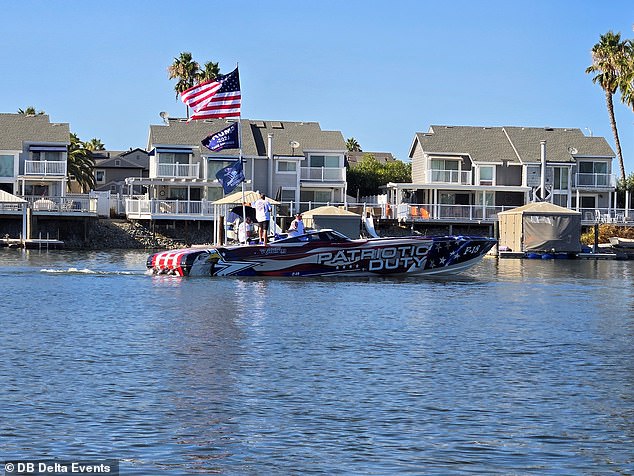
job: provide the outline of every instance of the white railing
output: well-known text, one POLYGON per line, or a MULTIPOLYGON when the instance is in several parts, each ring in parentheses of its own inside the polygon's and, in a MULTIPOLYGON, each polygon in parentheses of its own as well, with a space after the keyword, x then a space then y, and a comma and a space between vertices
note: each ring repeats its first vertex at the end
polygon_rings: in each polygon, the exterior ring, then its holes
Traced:
POLYGON ((471 171, 445 170, 433 169, 428 169, 428 175, 431 183, 441 183, 464 184, 468 185, 471 184, 471 178, 472 174, 471 171))
POLYGON ((133 199, 126 199, 125 204, 126 214, 128 218, 171 217, 193 217, 197 216, 202 217, 213 217, 213 203, 205 200, 201 201, 175 200, 133 199))
POLYGON ((31 161, 27 160, 25 163, 25 175, 54 176, 66 176, 67 170, 67 161, 31 161))
POLYGON ((616 186, 616 177, 611 174, 580 173, 576 173, 574 177, 575 177, 575 186, 579 188, 612 188, 616 186))
POLYGON ((328 181, 346 181, 346 172, 345 168, 314 167, 302 167, 300 171, 301 175, 301 180, 319 181, 323 182, 328 181))
POLYGON ((515 206, 466 205, 434 204, 399 204, 397 208, 396 218, 400 220, 411 221, 439 220, 450 221, 456 220, 463 221, 484 221, 489 222, 498 221, 497 213, 508 209, 515 208, 515 206))
POLYGON ((24 199, 27 200, 29 207, 34 211, 56 212, 64 214, 80 213, 84 213, 88 212, 93 213, 97 213, 97 199, 86 196, 61 197, 51 196, 25 196, 24 199))
POLYGON ((173 164, 163 163, 151 163, 150 172, 150 178, 199 178, 199 164, 183 164, 177 163, 173 164))

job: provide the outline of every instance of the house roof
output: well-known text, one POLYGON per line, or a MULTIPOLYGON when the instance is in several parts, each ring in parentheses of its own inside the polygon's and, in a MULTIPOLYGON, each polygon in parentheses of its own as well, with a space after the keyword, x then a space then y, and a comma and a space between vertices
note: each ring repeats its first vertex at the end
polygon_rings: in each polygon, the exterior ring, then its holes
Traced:
POLYGON ((378 162, 383 163, 391 162, 396 160, 392 154, 388 152, 358 152, 347 152, 347 158, 349 165, 355 165, 361 161, 366 155, 372 155, 378 162))
POLYGON ((549 202, 532 202, 525 205, 501 212, 497 215, 532 214, 547 215, 581 215, 581 213, 564 207, 559 206, 549 202))
POLYGON ((549 162, 574 162, 576 157, 601 157, 612 158, 616 155, 603 137, 586 137, 580 129, 568 128, 545 128, 506 126, 500 127, 447 126, 432 125, 427 133, 417 133, 410 151, 411 158, 417 141, 426 154, 467 155, 475 162, 500 161, 523 163, 540 162, 541 154, 541 141, 546 140, 546 157, 549 162))
POLYGON ((61 143, 65 145, 70 144, 70 128, 68 123, 50 123, 48 115, 30 115, 6 113, 0 113, 0 150, 23 150, 23 142, 38 143, 61 143))
MULTIPOLYGON (((241 119, 243 156, 252 157, 267 157, 268 134, 273 133, 273 154, 279 156, 294 156, 303 157, 305 151, 335 151, 342 152, 346 150, 345 141, 340 131, 323 131, 317 122, 266 121, 241 119), (299 144, 295 149, 290 145, 295 141, 299 144)), ((223 119, 196 121, 188 122, 184 119, 175 119, 169 118, 167 124, 150 125, 149 148, 159 145, 177 145, 200 148, 194 155, 204 154, 211 156, 238 156, 238 149, 228 149, 215 154, 201 145, 201 141, 209 135, 219 131, 228 126, 227 120, 223 119)))

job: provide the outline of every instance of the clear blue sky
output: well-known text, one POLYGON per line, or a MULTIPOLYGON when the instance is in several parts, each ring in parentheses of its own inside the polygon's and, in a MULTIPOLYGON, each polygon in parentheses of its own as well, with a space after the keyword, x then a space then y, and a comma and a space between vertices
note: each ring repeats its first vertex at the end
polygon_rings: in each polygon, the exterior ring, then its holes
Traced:
MULTIPOLYGON (((355 137, 365 151, 386 151, 405 161, 415 133, 426 131, 431 124, 493 126, 573 127, 604 137, 614 147, 603 92, 584 71, 591 64, 590 49, 608 29, 621 33, 623 38, 634 38, 634 0, 560 1, 361 1, 357 0, 211 1, 67 1, 0 0, 2 15, 0 95, 0 113, 33 106, 48 113, 54 122, 68 122, 81 139, 100 138, 110 150, 146 147, 150 124, 160 124, 159 111, 183 118, 186 106, 175 99, 174 82, 167 79, 167 68, 181 51, 190 51, 198 62, 217 61, 225 74, 240 64, 244 118, 319 122, 324 130, 341 130, 345 138, 355 137)), ((614 99, 627 173, 634 171, 634 114, 614 99)))

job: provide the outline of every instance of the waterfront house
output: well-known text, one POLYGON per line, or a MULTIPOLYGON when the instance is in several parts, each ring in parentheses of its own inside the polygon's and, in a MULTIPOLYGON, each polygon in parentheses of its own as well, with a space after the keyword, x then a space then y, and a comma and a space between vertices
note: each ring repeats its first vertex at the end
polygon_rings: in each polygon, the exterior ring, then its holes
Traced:
POLYGON ((416 133, 408 154, 412 162, 412 184, 388 184, 389 202, 397 205, 397 219, 420 221, 493 222, 500 211, 523 205, 533 200, 541 200, 581 212, 586 222, 594 221, 597 213, 616 219, 618 215, 614 196, 616 183, 612 170, 613 151, 604 138, 585 136, 580 129, 568 128, 442 126, 433 125, 426 133, 416 133))
POLYGON ((396 158, 389 152, 363 152, 349 151, 346 158, 349 166, 353 167, 357 165, 365 158, 371 155, 375 160, 381 164, 385 164, 387 163, 396 161, 396 158))
POLYGON ((139 148, 135 148, 127 151, 112 151, 106 150, 92 151, 92 155, 95 162, 94 174, 95 174, 96 191, 108 191, 114 194, 142 194, 145 190, 140 186, 134 189, 126 186, 126 179, 130 177, 145 178, 149 177, 149 155, 147 151, 139 148))
POLYGON ((0 113, 0 190, 24 197, 31 201, 43 197, 62 197, 66 194, 67 174, 67 152, 70 141, 70 131, 68 123, 50 123, 48 114, 34 115, 0 113))
MULTIPOLYGON (((299 202, 313 204, 344 203, 346 185, 345 162, 346 147, 342 133, 338 131, 323 131, 317 122, 270 121, 241 119, 242 151, 247 190, 258 190, 273 198, 296 207, 299 202)), ((200 144, 204 138, 225 128, 232 122, 224 119, 196 121, 167 117, 164 124, 150 126, 148 144, 149 158, 149 176, 145 178, 129 177, 126 182, 130 186, 147 186, 147 197, 126 200, 126 216, 133 219, 213 220, 213 202, 223 197, 223 188, 214 175, 221 169, 235 162, 239 156, 239 149, 229 149, 213 152, 200 144)))

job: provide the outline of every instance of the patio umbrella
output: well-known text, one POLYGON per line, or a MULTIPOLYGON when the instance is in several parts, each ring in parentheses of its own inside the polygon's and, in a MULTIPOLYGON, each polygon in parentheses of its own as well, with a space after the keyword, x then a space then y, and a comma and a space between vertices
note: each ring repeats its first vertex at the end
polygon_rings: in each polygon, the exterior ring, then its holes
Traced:
MULTIPOLYGON (((246 217, 250 218, 253 222, 257 221, 256 220, 256 209, 250 206, 244 206, 245 211, 246 213, 246 217)), ((239 205, 232 208, 230 212, 234 213, 242 218, 243 216, 243 205, 239 205)))

